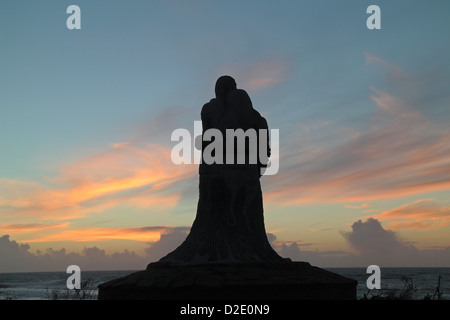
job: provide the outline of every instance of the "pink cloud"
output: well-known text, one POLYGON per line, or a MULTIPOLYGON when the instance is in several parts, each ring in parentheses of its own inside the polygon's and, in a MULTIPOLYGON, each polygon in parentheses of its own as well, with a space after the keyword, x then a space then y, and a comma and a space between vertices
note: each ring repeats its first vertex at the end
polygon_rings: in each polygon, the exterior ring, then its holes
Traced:
POLYGON ((358 209, 360 209, 374 205, 371 203, 364 203, 360 205, 345 205, 345 208, 358 209))
POLYGON ((433 230, 443 228, 450 224, 450 206, 441 204, 432 199, 422 199, 392 209, 384 211, 374 216, 375 217, 380 220, 386 221, 389 223, 389 227, 393 230, 407 229, 422 230, 433 230))
POLYGON ((236 79, 238 87, 250 91, 256 91, 268 88, 285 81, 289 79, 288 62, 276 59, 269 59, 244 65, 240 64, 232 65, 223 68, 222 72, 231 75, 236 79))
POLYGON ((379 57, 367 52, 363 52, 365 57, 366 64, 370 65, 374 65, 379 67, 387 71, 387 81, 392 85, 398 85, 402 86, 409 80, 407 75, 405 71, 396 65, 385 60, 379 57))
MULTIPOLYGON (((281 151, 279 173, 268 180, 265 202, 280 205, 291 205, 315 202, 367 202, 379 199, 394 198, 428 193, 438 191, 450 190, 450 132, 448 127, 443 127, 428 119, 414 107, 414 103, 381 90, 371 88, 374 94, 369 97, 374 103, 373 117, 363 130, 347 130, 337 127, 331 122, 318 127, 310 126, 292 134, 290 141, 284 141, 285 147, 281 151), (322 139, 325 131, 333 140, 322 139)), ((399 78, 398 82, 407 80, 399 78)))
POLYGON ((14 232, 14 234, 26 233, 44 230, 66 228, 69 224, 68 222, 62 223, 44 223, 40 222, 38 223, 16 224, 8 224, 0 225, 0 233, 5 233, 14 232))
POLYGON ((422 114, 411 107, 405 100, 395 97, 384 91, 375 89, 376 88, 371 87, 371 90, 375 92, 376 95, 371 95, 369 98, 376 102, 376 105, 386 111, 391 115, 395 117, 400 117, 406 120, 415 121, 419 121, 424 120, 422 114))
POLYGON ((164 192, 173 183, 196 174, 196 166, 174 166, 170 160, 170 149, 157 145, 147 144, 141 147, 134 146, 127 143, 115 144, 113 148, 90 158, 63 167, 57 177, 50 179, 50 186, 34 182, 0 179, 0 206, 3 207, 0 216, 20 215, 40 219, 66 220, 85 216, 91 213, 104 211, 119 206, 129 206, 141 208, 153 207, 158 208, 169 208, 175 206, 182 194, 174 192, 164 192))
POLYGON ((364 53, 366 64, 381 63, 379 64, 387 65, 387 63, 382 59, 381 58, 374 55, 370 53, 364 51, 363 53, 364 53))
POLYGON ((44 235, 23 240, 23 242, 27 242, 31 243, 40 242, 65 241, 75 241, 80 242, 110 240, 115 239, 140 241, 147 242, 158 241, 163 234, 173 227, 166 227, 162 226, 160 227, 147 227, 125 228, 69 228, 50 233, 44 235))

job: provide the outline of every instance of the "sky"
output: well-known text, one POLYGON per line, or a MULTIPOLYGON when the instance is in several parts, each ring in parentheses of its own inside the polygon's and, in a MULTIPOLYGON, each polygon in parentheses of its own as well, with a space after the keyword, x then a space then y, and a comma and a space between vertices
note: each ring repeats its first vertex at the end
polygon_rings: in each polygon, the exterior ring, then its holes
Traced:
POLYGON ((357 0, 335 1, 234 1, 178 0, 156 1, 95 1, 5 0, 0 2, 0 272, 65 270, 69 264, 78 264, 82 270, 143 269, 177 247, 184 240, 195 217, 198 198, 198 164, 174 165, 171 160, 171 134, 176 128, 194 129, 194 121, 200 120, 201 107, 214 96, 214 83, 220 75, 233 75, 239 88, 248 91, 254 106, 267 119, 270 129, 279 129, 279 170, 276 175, 261 177, 264 200, 264 218, 269 241, 281 256, 323 267, 366 267, 372 264, 389 267, 450 267, 450 57, 448 1, 367 1, 357 0), (81 10, 81 29, 68 30, 66 8, 75 3, 81 10), (381 29, 368 30, 366 8, 374 3, 380 7, 381 29))

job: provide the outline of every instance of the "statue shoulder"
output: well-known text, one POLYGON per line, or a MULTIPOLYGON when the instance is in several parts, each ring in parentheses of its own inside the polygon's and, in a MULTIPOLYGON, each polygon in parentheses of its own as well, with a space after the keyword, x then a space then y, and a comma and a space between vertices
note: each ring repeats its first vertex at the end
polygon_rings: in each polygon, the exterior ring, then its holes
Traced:
POLYGON ((214 99, 213 99, 209 102, 204 104, 201 110, 201 113, 202 117, 207 115, 210 111, 212 107, 211 103, 212 103, 214 99))
POLYGON ((219 100, 215 98, 213 98, 208 102, 203 105, 202 110, 202 111, 204 110, 205 111, 214 110, 222 107, 223 103, 219 100))
POLYGON ((254 112, 256 120, 257 127, 262 129, 266 129, 268 128, 268 124, 266 118, 261 115, 258 111, 254 109, 254 112))

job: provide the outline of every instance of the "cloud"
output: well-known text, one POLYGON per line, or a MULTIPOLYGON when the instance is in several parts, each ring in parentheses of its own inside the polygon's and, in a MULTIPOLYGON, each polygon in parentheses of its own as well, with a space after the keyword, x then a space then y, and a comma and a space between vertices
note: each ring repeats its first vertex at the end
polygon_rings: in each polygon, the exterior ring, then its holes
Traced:
POLYGON ((288 244, 284 243, 281 245, 280 254, 283 257, 287 257, 294 261, 297 261, 304 258, 302 255, 298 245, 296 242, 292 242, 294 243, 288 244))
POLYGON ((366 213, 369 213, 379 211, 383 209, 370 209, 369 210, 365 210, 362 212, 366 213))
POLYGON ((387 65, 387 64, 384 60, 379 57, 376 56, 372 54, 367 52, 363 52, 365 57, 366 64, 368 64, 379 63, 383 65, 387 65))
MULTIPOLYGON (((190 107, 172 106, 170 107, 166 107, 158 113, 147 119, 145 119, 140 123, 132 128, 132 135, 134 138, 126 141, 125 144, 135 145, 151 141, 155 144, 166 146, 170 141, 170 136, 173 131, 178 128, 182 128, 191 129, 185 125, 189 124, 193 127, 195 120, 200 120, 200 113, 201 109, 198 107, 190 107)), ((209 94, 212 93, 208 91, 209 94)))
POLYGON ((290 78, 289 71, 289 64, 285 61, 277 59, 269 59, 245 64, 237 64, 224 67, 222 72, 225 74, 231 74, 236 80, 238 88, 241 88, 249 92, 256 91, 268 88, 285 81, 290 78))
POLYGON ((115 239, 141 241, 145 242, 152 241, 156 241, 160 239, 161 235, 173 228, 172 227, 161 226, 157 227, 146 227, 124 228, 75 228, 48 233, 41 236, 34 236, 28 239, 22 241, 32 243, 39 242, 66 241, 74 241, 78 242, 95 241, 110 240, 115 239))
POLYGON ((281 256, 285 258, 289 258, 293 261, 303 261, 311 263, 313 265, 325 267, 330 267, 351 266, 346 258, 352 254, 344 251, 328 251, 308 250, 308 248, 314 247, 317 244, 300 241, 277 241, 275 235, 271 234, 268 234, 268 238, 274 250, 281 256))
MULTIPOLYGON (((64 248, 57 250, 49 248, 42 252, 38 250, 36 253, 31 252, 31 245, 27 243, 19 243, 10 239, 8 235, 3 235, 0 239, 0 272, 26 272, 49 271, 65 271, 67 267, 72 264, 80 266, 81 270, 144 270, 148 263, 156 261, 173 250, 183 242, 189 232, 189 227, 152 226, 148 227, 92 230, 85 231, 85 237, 81 231, 75 234, 66 234, 68 240, 79 241, 115 239, 131 239, 148 242, 148 247, 145 251, 145 256, 139 255, 134 252, 126 249, 122 252, 115 252, 108 255, 105 250, 97 247, 84 248, 81 253, 67 252, 64 248)), ((51 235, 45 240, 50 241, 55 237, 62 241, 61 234, 55 236, 51 235)))
POLYGON ((295 241, 293 242, 276 242, 272 243, 273 248, 277 251, 280 256, 291 259, 293 261, 302 261, 307 262, 315 266, 326 267, 344 267, 355 266, 349 257, 352 257, 352 253, 344 251, 330 251, 308 250, 307 248, 314 245, 312 244, 307 244, 305 245, 300 242, 295 241))
POLYGON ((393 63, 367 52, 363 52, 365 57, 366 64, 375 66, 383 71, 386 71, 385 82, 389 88, 398 89, 405 91, 411 87, 416 80, 410 77, 404 70, 393 63))
POLYGON ((58 241, 92 241, 106 239, 124 239, 140 241, 156 241, 165 230, 143 232, 137 229, 128 228, 77 228, 72 225, 74 220, 119 209, 136 211, 154 209, 159 212, 174 208, 185 197, 188 183, 198 172, 198 165, 176 165, 171 162, 170 131, 188 117, 189 112, 187 108, 172 108, 165 110, 136 128, 133 139, 112 143, 102 151, 64 165, 56 170, 55 174, 45 177, 39 181, 28 181, 13 179, 0 178, 0 234, 9 234, 20 235, 20 240, 29 242, 58 241), (158 141, 162 144, 151 142, 147 141, 158 141))
POLYGON ((0 225, 0 233, 14 232, 16 234, 24 233, 33 232, 50 229, 54 229, 65 228, 70 224, 68 223, 45 223, 39 222, 41 223, 16 224, 8 224, 0 225))
MULTIPOLYGON (((394 198, 411 195, 425 194, 436 191, 450 190, 450 132, 447 125, 442 125, 430 120, 415 107, 416 103, 409 98, 401 98, 386 91, 370 87, 373 93, 369 97, 374 107, 370 116, 360 120, 365 124, 362 129, 344 126, 332 121, 324 121, 319 124, 300 124, 280 144, 280 169, 277 175, 265 179, 269 180, 266 196, 267 202, 279 205, 292 205, 315 202, 348 202, 360 202, 364 203, 378 199, 394 198)), ((401 77, 396 77, 397 82, 408 81, 401 77)))
POLYGON ((85 248, 81 254, 72 252, 68 253, 65 249, 55 250, 48 248, 45 253, 38 252, 37 254, 30 252, 30 245, 17 243, 16 241, 10 240, 8 235, 5 235, 0 238, 0 255, 2 259, 0 262, 0 272, 28 272, 51 271, 65 271, 69 265, 74 264, 80 266, 81 270, 127 270, 144 269, 148 261, 148 259, 127 250, 109 255, 103 250, 96 247, 89 248, 85 248))
MULTIPOLYGON (((30 250, 33 243, 19 243, 10 239, 8 234, 0 237, 0 256, 3 258, 0 261, 0 272, 23 272, 46 271, 65 271, 68 266, 72 264, 78 265, 83 270, 126 270, 145 269, 148 263, 157 261, 178 247, 186 238, 191 228, 189 227, 148 226, 150 227, 126 228, 119 230, 110 229, 98 234, 90 232, 86 232, 86 237, 82 238, 81 233, 74 236, 68 235, 68 239, 81 240, 91 240, 92 235, 105 236, 105 239, 116 239, 121 237, 110 237, 115 232, 133 234, 141 234, 146 237, 137 240, 148 242, 148 246, 145 250, 145 256, 139 255, 132 251, 126 250, 109 254, 103 249, 96 247, 85 248, 81 253, 67 252, 64 248, 57 250, 49 248, 42 252, 38 250, 35 254, 30 250), (153 239, 147 236, 152 233, 156 236, 153 239)), ((276 237, 269 233, 267 238, 271 241, 275 241, 276 237)))
POLYGON ((374 216, 378 219, 389 222, 389 227, 393 230, 407 229, 420 230, 433 230, 443 228, 450 224, 450 206, 441 204, 432 199, 422 199, 388 210, 382 212, 374 216))
POLYGON ((171 148, 170 135, 171 131, 186 124, 186 119, 194 120, 200 118, 199 110, 185 107, 167 107, 130 129, 128 135, 134 137, 113 143, 99 152, 83 158, 67 163, 56 169, 54 174, 38 181, 30 181, 14 179, 0 178, 0 218, 14 218, 28 221, 32 218, 44 220, 61 220, 81 218, 93 213, 98 213, 122 206, 137 208, 148 208, 165 209, 174 207, 182 196, 183 190, 177 187, 177 182, 196 175, 198 168, 194 165, 174 165, 171 160, 171 148))
POLYGON ((49 271, 65 271, 67 267, 72 264, 80 266, 81 270, 144 270, 148 263, 157 261, 180 245, 189 233, 190 227, 150 226, 145 227, 127 228, 103 228, 83 230, 75 230, 65 231, 30 241, 17 242, 10 239, 9 235, 0 236, 0 272, 26 272, 49 271), (34 242, 41 241, 65 240, 76 241, 108 240, 112 239, 123 239, 147 242, 148 246, 145 250, 145 256, 126 249, 122 252, 107 254, 105 250, 97 247, 85 247, 81 253, 67 252, 65 248, 57 250, 49 248, 44 251, 31 252, 31 247, 34 242))
POLYGON ((419 123, 425 121, 424 117, 419 111, 415 110, 410 106, 409 102, 401 98, 395 97, 387 92, 382 90, 378 90, 373 87, 369 87, 375 94, 371 95, 370 99, 374 101, 378 107, 382 109, 388 113, 386 114, 395 118, 393 120, 397 121, 402 120, 411 121, 419 123))
POLYGON ((295 261, 306 261, 314 265, 322 267, 365 267, 374 264, 384 267, 446 267, 450 266, 450 246, 439 247, 419 250, 415 246, 400 238, 398 234, 393 230, 385 229, 377 219, 370 218, 365 221, 358 220, 352 224, 351 231, 344 232, 340 232, 354 251, 329 251, 307 250, 309 246, 303 246, 301 242, 297 241, 287 242, 273 242, 272 245, 277 252, 284 257, 290 258, 295 261))
POLYGON ((104 152, 63 167, 57 177, 48 179, 51 184, 47 185, 32 182, 7 179, 0 179, 0 216, 25 216, 45 220, 65 220, 83 217, 91 213, 96 213, 120 206, 128 206, 140 208, 147 208, 151 207, 161 209, 174 207, 182 195, 168 189, 171 184, 196 174, 196 166, 175 166, 170 160, 170 149, 155 144, 134 145, 127 143, 114 144, 112 148, 104 152))
POLYGON ((384 254, 392 253, 396 254, 404 250, 408 250, 412 246, 407 246, 402 243, 394 232, 389 230, 385 230, 381 225, 378 220, 370 218, 364 222, 360 220, 354 223, 351 227, 353 231, 344 233, 343 235, 352 247, 356 249, 360 255, 377 257, 381 252, 384 254))
POLYGON ((146 249, 146 254, 150 257, 152 262, 157 261, 169 253, 177 248, 186 238, 189 233, 190 229, 189 227, 176 227, 178 228, 173 228, 163 233, 158 241, 150 245, 150 247, 146 249))
POLYGON ((420 250, 413 245, 404 240, 402 240, 396 232, 384 228, 378 220, 370 218, 364 222, 360 220, 352 224, 352 231, 343 233, 342 234, 351 246, 359 253, 351 259, 359 262, 364 265, 375 264, 382 266, 413 267, 425 266, 429 267, 450 266, 450 247, 446 247, 420 250))
POLYGON ((360 205, 345 205, 345 208, 360 209, 374 205, 371 203, 364 203, 360 205))
POLYGON ((404 267, 429 267, 450 266, 450 247, 446 247, 438 249, 429 249, 419 250, 413 245, 401 239, 396 232, 384 228, 378 220, 370 218, 364 222, 360 220, 351 225, 352 231, 343 233, 342 234, 351 246, 359 252, 349 260, 357 261, 363 266, 374 264, 381 266, 404 267))
MULTIPOLYGON (((378 220, 370 218, 364 222, 360 220, 353 223, 350 231, 340 233, 356 252, 344 251, 327 251, 311 250, 316 244, 300 241, 277 241, 274 234, 268 233, 267 237, 275 250, 282 256, 297 261, 305 261, 320 267, 366 267, 372 264, 376 264, 383 267, 450 267, 450 246, 445 246, 419 250, 413 245, 401 239, 396 232, 384 228, 378 220)), ((143 270, 148 263, 157 261, 180 245, 186 237, 189 231, 189 227, 156 227, 131 228, 133 232, 162 231, 159 239, 149 243, 149 247, 145 251, 146 255, 142 256, 128 250, 108 254, 103 250, 97 247, 86 248, 80 253, 68 252, 64 249, 56 250, 49 248, 43 252, 32 253, 30 244, 17 242, 9 239, 8 235, 0 236, 0 272, 62 271, 66 269, 68 265, 75 264, 80 266, 82 270, 143 270)))

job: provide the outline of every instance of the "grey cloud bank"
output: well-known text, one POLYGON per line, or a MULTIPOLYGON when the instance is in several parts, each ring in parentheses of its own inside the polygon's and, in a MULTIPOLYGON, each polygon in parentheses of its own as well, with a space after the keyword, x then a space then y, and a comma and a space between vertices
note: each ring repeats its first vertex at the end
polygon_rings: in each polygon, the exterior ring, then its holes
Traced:
MULTIPOLYGON (((384 267, 450 267, 450 246, 419 250, 413 245, 402 241, 395 232, 384 229, 378 220, 370 218, 364 222, 360 220, 353 223, 351 231, 340 233, 357 253, 352 253, 345 251, 317 251, 305 250, 296 242, 289 243, 277 242, 274 234, 268 234, 268 238, 277 252, 284 257, 288 257, 295 261, 305 261, 320 267, 365 267, 374 264, 384 267)), ((82 270, 144 270, 148 263, 156 261, 173 250, 184 241, 189 231, 189 227, 178 227, 169 230, 161 236, 160 240, 149 244, 145 257, 128 250, 108 254, 103 250, 97 247, 85 248, 82 253, 68 252, 64 249, 54 250, 50 248, 43 252, 32 253, 30 244, 21 244, 13 240, 7 235, 0 237, 0 272, 27 272, 50 271, 65 271, 68 266, 74 264, 79 265, 82 270)))

